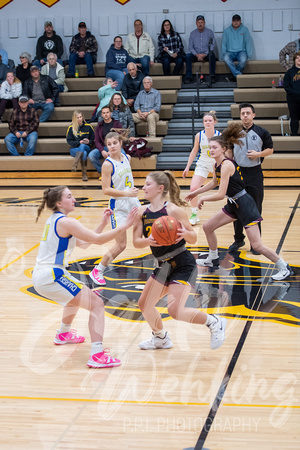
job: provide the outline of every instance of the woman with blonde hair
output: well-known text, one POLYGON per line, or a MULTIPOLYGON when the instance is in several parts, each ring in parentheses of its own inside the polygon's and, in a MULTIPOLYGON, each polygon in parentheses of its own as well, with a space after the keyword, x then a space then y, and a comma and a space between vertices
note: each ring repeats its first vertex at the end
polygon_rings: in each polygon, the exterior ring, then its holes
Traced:
POLYGON ((13 109, 18 109, 18 99, 22 92, 22 84, 20 80, 13 75, 15 74, 11 71, 9 71, 6 76, 6 80, 1 84, 0 91, 0 99, 1 97, 0 106, 0 124, 3 115, 6 108, 12 105, 13 109))
POLYGON ((167 331, 164 330, 161 316, 155 307, 161 298, 167 295, 168 313, 173 319, 191 323, 205 325, 211 330, 211 349, 216 349, 221 346, 225 338, 226 319, 204 313, 196 308, 185 307, 185 305, 192 288, 195 288, 197 273, 197 268, 194 256, 185 247, 186 242, 194 245, 197 240, 197 235, 190 224, 186 213, 182 206, 186 206, 186 202, 180 199, 180 188, 171 172, 164 172, 152 172, 147 176, 143 190, 145 199, 151 204, 140 207, 134 223, 133 234, 133 243, 135 248, 144 248, 149 246, 156 261, 155 268, 144 288, 139 300, 139 307, 144 317, 152 329, 152 335, 150 339, 140 342, 139 347, 144 350, 165 349, 171 348, 173 344, 167 331), (158 218, 166 215, 174 217, 180 222, 181 227, 178 231, 175 244, 164 246, 158 244, 152 236, 152 224, 158 218), (169 193, 170 201, 166 200, 169 193))
POLYGON ((67 142, 70 146, 70 153, 74 158, 74 162, 71 170, 76 172, 79 161, 81 162, 82 174, 82 181, 88 181, 87 172, 87 157, 91 150, 94 144, 94 138, 95 136, 93 128, 90 124, 86 123, 85 118, 83 114, 80 110, 74 110, 72 117, 72 124, 68 127, 66 138, 67 142))

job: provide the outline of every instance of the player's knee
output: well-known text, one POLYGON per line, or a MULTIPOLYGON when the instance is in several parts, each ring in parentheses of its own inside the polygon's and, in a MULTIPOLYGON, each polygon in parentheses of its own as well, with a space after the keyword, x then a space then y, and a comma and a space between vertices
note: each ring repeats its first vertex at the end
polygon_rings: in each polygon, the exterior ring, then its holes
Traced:
POLYGON ((204 222, 203 225, 203 231, 207 234, 210 230, 209 222, 207 221, 208 222, 204 222))
POLYGON ((168 312, 170 316, 174 319, 178 320, 178 308, 176 304, 175 303, 168 306, 168 312))

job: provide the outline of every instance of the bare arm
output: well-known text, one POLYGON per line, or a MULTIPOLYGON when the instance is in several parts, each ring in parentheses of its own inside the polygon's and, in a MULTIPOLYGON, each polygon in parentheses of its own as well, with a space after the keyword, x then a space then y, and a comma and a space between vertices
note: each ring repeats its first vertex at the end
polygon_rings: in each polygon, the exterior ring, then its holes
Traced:
MULTIPOLYGON (((111 215, 112 214, 112 210, 110 209, 106 209, 103 214, 103 215, 102 219, 100 223, 94 231, 98 234, 102 233, 105 227, 108 223, 111 215)), ((92 244, 85 241, 81 240, 77 238, 76 243, 76 245, 80 247, 81 248, 87 248, 92 244)))
MULTIPOLYGON (((232 162, 228 161, 224 161, 223 165, 222 166, 222 174, 219 188, 217 192, 213 194, 208 196, 204 196, 199 200, 198 204, 198 208, 201 209, 205 201, 217 201, 221 200, 225 198, 228 186, 230 176, 232 176, 235 170, 235 167, 232 162)), ((214 179, 215 177, 215 172, 214 174, 214 179)))
POLYGON ((186 167, 183 172, 182 177, 185 178, 188 174, 190 167, 192 164, 199 150, 199 133, 196 134, 198 135, 196 135, 193 148, 190 153, 186 167))
POLYGON ((186 201, 189 201, 195 197, 199 194, 206 192, 215 188, 217 185, 218 184, 215 175, 214 175, 213 179, 209 182, 207 183, 203 186, 190 193, 185 198, 186 201))

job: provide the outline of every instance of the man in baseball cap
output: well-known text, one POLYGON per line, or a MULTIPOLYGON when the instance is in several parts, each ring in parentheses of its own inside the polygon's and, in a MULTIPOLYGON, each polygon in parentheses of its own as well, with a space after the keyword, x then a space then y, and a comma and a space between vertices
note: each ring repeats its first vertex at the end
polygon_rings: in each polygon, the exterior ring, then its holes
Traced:
POLYGON ((89 77, 95 77, 93 64, 96 64, 97 58, 98 44, 95 37, 88 31, 85 22, 81 21, 78 25, 78 29, 79 33, 73 36, 70 46, 69 50, 70 54, 69 59, 69 67, 68 72, 66 75, 67 78, 75 78, 75 68, 76 64, 86 64, 87 68, 87 73, 89 77))
POLYGON ((44 23, 44 35, 40 36, 37 42, 36 49, 36 55, 33 62, 34 65, 38 66, 39 71, 43 65, 47 63, 47 57, 48 53, 55 53, 57 56, 59 64, 64 65, 61 59, 63 52, 63 43, 61 37, 57 35, 53 28, 53 23, 49 20, 44 23))

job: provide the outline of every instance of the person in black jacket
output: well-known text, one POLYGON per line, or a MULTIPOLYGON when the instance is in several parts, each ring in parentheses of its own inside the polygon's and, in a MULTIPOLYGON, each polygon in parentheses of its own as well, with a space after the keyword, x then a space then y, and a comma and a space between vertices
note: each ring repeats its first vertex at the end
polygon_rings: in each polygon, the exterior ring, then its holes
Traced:
POLYGON ((138 71, 137 65, 131 61, 127 66, 128 74, 124 78, 122 86, 122 93, 124 97, 127 101, 128 106, 133 109, 134 102, 139 92, 144 88, 143 84, 143 80, 145 76, 142 72, 138 71))
POLYGON ((87 164, 87 157, 91 150, 94 144, 95 135, 93 128, 90 124, 86 123, 85 118, 83 114, 80 110, 74 110, 72 117, 72 123, 68 128, 66 138, 67 142, 70 146, 70 153, 74 158, 74 162, 71 170, 76 172, 79 161, 81 161, 82 173, 82 181, 88 181, 86 170, 87 164))
POLYGON ((40 122, 46 122, 54 110, 54 101, 55 97, 59 94, 59 90, 56 83, 53 79, 46 75, 41 75, 37 66, 33 65, 30 70, 31 78, 25 81, 23 88, 23 95, 30 97, 29 106, 34 108, 36 110, 41 108, 43 112, 40 118, 40 122))
POLYGON ((16 69, 16 76, 23 84, 26 80, 31 78, 30 69, 32 66, 32 60, 31 55, 27 52, 22 52, 19 57, 21 62, 22 63, 18 65, 16 69))
POLYGON ((53 29, 53 25, 51 21, 46 21, 44 25, 44 35, 40 36, 37 42, 36 51, 36 56, 33 65, 36 65, 40 70, 43 65, 47 63, 47 55, 51 52, 56 54, 58 59, 59 64, 63 65, 62 59, 63 49, 63 43, 61 38, 53 29))
POLYGON ((284 77, 283 86, 287 94, 287 102, 289 110, 290 117, 290 121, 291 135, 296 137, 298 134, 300 115, 300 50, 293 56, 294 65, 286 73, 284 77))
POLYGON ((93 65, 97 60, 98 44, 94 35, 87 31, 86 22, 79 22, 78 29, 79 33, 73 36, 70 46, 69 51, 70 52, 69 59, 69 68, 66 77, 71 78, 75 77, 75 68, 76 64, 86 64, 87 68, 87 72, 89 77, 95 77, 93 65))

